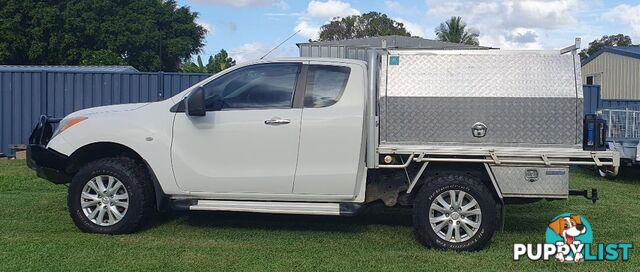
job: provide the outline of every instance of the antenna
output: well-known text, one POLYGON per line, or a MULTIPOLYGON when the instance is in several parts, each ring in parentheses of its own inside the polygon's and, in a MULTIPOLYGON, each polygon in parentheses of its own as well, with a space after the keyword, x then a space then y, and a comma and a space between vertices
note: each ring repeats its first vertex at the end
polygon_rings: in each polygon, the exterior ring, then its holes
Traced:
POLYGON ((301 31, 301 29, 291 35, 279 44, 269 51, 263 56, 259 59, 261 60, 263 59, 279 47, 290 39, 301 31))

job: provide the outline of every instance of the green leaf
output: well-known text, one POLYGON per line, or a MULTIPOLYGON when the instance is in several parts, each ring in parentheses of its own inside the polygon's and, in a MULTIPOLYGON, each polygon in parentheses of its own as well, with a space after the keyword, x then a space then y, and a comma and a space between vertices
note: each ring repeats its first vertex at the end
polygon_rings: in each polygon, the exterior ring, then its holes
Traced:
POLYGON ((471 45, 479 45, 478 36, 479 38, 479 33, 472 32, 467 30, 467 25, 463 22, 461 17, 457 16, 453 16, 448 20, 442 23, 435 29, 435 33, 438 39, 438 40, 447 42, 456 43, 466 44, 471 45))
POLYGON ((392 35, 411 36, 402 23, 392 20, 385 14, 377 12, 371 12, 360 15, 355 15, 342 18, 336 18, 327 24, 323 25, 320 30, 319 41, 328 41, 370 37, 392 35))
POLYGON ((163 1, 149 0, 116 1, 104 0, 84 0, 66 1, 60 0, 40 1, 4 0, 0 6, 0 64, 40 65, 76 65, 89 63, 102 65, 111 63, 132 65, 141 71, 176 71, 181 61, 188 59, 200 52, 204 44, 206 30, 195 22, 198 15, 187 7, 179 7, 174 0, 163 1))

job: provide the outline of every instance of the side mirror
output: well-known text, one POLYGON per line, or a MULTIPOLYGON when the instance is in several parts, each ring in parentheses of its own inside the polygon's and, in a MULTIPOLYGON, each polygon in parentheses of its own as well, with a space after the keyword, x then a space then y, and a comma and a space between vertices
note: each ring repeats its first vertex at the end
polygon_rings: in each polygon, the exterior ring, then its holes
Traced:
POLYGON ((186 97, 185 102, 185 111, 188 116, 206 116, 205 97, 205 93, 203 87, 199 87, 194 90, 186 97))

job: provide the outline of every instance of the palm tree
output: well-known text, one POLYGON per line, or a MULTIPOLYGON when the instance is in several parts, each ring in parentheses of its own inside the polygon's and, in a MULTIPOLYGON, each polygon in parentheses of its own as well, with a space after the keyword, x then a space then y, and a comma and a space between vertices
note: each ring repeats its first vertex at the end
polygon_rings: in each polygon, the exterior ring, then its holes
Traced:
POLYGON ((448 42, 457 43, 461 43, 471 45, 479 45, 478 39, 479 33, 470 32, 466 30, 467 25, 463 22, 461 17, 457 16, 453 16, 448 20, 440 24, 441 25, 434 30, 439 40, 448 42))

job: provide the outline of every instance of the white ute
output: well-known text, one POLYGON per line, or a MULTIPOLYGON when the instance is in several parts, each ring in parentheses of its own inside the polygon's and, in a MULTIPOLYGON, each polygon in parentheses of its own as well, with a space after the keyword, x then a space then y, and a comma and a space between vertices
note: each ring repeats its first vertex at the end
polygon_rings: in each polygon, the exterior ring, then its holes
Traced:
MULTIPOLYGON (((69 183, 68 207, 74 223, 84 232, 115 234, 130 233, 140 229, 155 211, 165 209, 327 215, 353 215, 371 203, 413 208, 416 238, 427 247, 457 250, 478 250, 486 247, 500 223, 498 208, 510 203, 526 203, 543 199, 565 199, 578 191, 569 190, 569 165, 591 165, 610 170, 620 166, 616 152, 583 149, 582 93, 576 45, 561 51, 435 50, 369 49, 369 61, 321 58, 296 58, 261 61, 233 67, 215 75, 166 100, 152 103, 106 106, 77 111, 60 120, 43 116, 34 129, 28 147, 28 164, 42 177, 59 184, 69 183)), ((595 201, 596 197, 585 190, 578 193, 595 201)))

